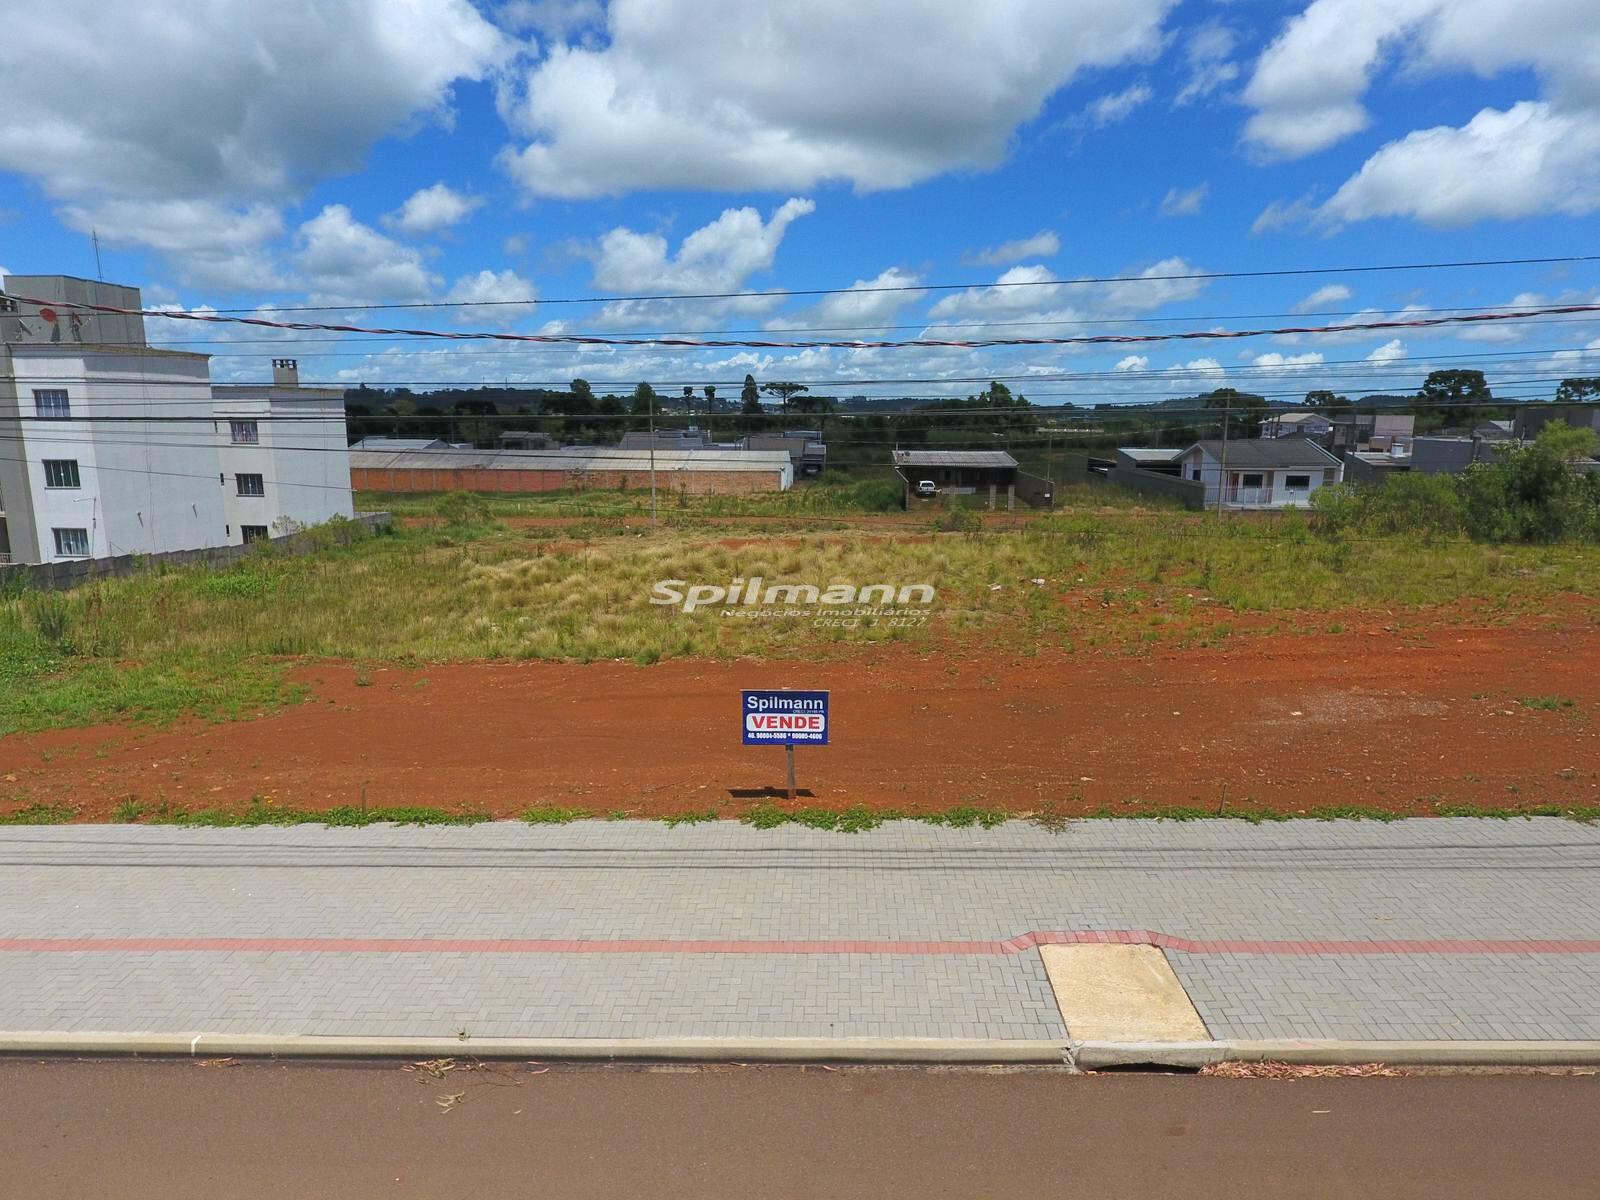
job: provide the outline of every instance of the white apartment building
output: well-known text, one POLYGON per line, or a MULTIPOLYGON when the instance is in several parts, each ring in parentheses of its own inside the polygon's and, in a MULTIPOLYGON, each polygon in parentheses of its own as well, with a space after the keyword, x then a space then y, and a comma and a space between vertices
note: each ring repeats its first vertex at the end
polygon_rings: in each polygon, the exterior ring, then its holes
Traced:
POLYGON ((148 346, 142 318, 88 313, 66 307, 71 301, 140 308, 139 290, 62 276, 9 276, 0 291, 44 302, 32 303, 0 297, 0 562, 35 563, 238 544, 352 514, 342 394, 336 390, 299 389, 293 360, 275 360, 273 385, 231 387, 211 384, 208 356, 148 346))

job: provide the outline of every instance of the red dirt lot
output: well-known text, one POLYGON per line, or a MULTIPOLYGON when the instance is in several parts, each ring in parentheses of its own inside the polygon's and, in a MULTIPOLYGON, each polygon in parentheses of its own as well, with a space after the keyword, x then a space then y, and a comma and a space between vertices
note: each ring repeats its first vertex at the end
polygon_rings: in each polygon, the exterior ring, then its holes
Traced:
POLYGON ((253 721, 151 728, 120 726, 16 736, 0 741, 0 812, 38 801, 70 804, 87 820, 105 820, 121 800, 194 809, 242 806, 256 795, 295 809, 349 804, 430 806, 511 816, 538 804, 649 816, 714 808, 733 816, 754 800, 737 794, 783 784, 782 750, 739 745, 739 689, 782 686, 832 689, 832 746, 797 750, 799 783, 829 808, 859 803, 911 812, 962 805, 1068 813, 1177 805, 1216 808, 1226 784, 1229 809, 1299 810, 1341 804, 1430 813, 1438 803, 1510 807, 1600 804, 1600 744, 1593 715, 1600 707, 1600 627, 1570 616, 1558 627, 1432 628, 1423 639, 1370 626, 1335 635, 1284 634, 1234 639, 1225 648, 1161 649, 1145 656, 1042 653, 1017 659, 884 648, 838 662, 489 663, 370 670, 370 686, 358 686, 351 665, 323 663, 298 670, 316 698, 253 721), (1572 702, 1552 711, 1524 706, 1518 699, 1549 696, 1572 702))

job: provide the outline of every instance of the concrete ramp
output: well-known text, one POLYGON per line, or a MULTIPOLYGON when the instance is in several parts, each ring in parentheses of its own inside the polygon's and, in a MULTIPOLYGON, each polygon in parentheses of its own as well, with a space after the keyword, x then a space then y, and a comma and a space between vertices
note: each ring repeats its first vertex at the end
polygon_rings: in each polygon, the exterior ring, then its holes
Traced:
POLYGON ((1075 1041, 1156 1042, 1200 1042, 1212 1037, 1159 946, 1130 944, 1069 944, 1040 946, 1042 960, 1070 1038, 1075 1041))

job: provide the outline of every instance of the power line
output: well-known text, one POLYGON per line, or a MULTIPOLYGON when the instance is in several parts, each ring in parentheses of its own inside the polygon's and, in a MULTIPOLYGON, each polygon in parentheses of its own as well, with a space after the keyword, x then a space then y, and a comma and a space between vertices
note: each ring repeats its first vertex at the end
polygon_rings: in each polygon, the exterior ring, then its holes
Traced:
POLYGON ((966 339, 836 340, 822 339, 802 341, 734 338, 705 340, 584 334, 540 334, 497 332, 460 332, 360 326, 313 322, 281 322, 262 318, 170 310, 149 310, 76 302, 48 301, 26 296, 13 297, 26 304, 59 306, 120 315, 161 316, 170 319, 282 329, 323 331, 367 335, 404 335, 448 341, 498 341, 539 344, 612 346, 616 347, 669 346, 704 348, 838 349, 983 348, 1034 346, 1121 345, 1182 341, 1216 341, 1268 336, 1324 336, 1333 334, 1405 328, 1425 328, 1600 312, 1600 304, 1555 305, 1521 312, 1492 311, 1469 314, 1379 320, 1338 325, 1281 327, 1244 330, 1194 329, 1168 333, 1089 334, 1072 336, 966 339))
MULTIPOLYGON (((424 301, 335 305, 272 305, 274 311, 300 312, 359 311, 621 303, 659 301, 722 300, 756 298, 789 298, 847 294, 930 292, 1016 288, 1292 277, 1312 275, 1353 274, 1558 264, 1600 261, 1600 254, 1543 257, 1231 271, 1200 271, 978 283, 949 283, 857 286, 805 289, 782 289, 689 293, 647 293, 631 295, 507 299, 488 301, 424 301)), ((256 308, 222 308, 213 310, 221 315, 260 311, 256 308)))
MULTIPOLYGON (((1377 375, 1400 372, 1406 364, 1486 360, 1486 365, 1518 358, 1593 353, 1587 346, 1559 346, 1546 348, 1409 355, 1378 361, 1369 358, 1327 359, 1313 363, 1260 364, 1248 362, 1216 367, 1174 366, 1133 371, 1110 369, 1075 371, 1058 370, 952 376, 785 377, 785 381, 801 383, 809 388, 919 384, 976 384, 990 382, 1022 383, 1098 379, 1132 381, 1215 376, 1219 370, 1228 374, 1255 374, 1318 377, 1344 373, 1334 368, 1354 368, 1360 372, 1377 375)), ((480 388, 491 390, 532 390, 569 391, 571 379, 469 379, 447 380, 385 378, 375 389, 403 387, 480 388)), ((730 391, 743 387, 743 378, 714 379, 660 378, 658 387, 709 386, 730 391)), ((369 387, 365 382, 307 380, 300 386, 349 392, 369 387)), ((639 381, 591 379, 590 388, 633 390, 639 381)), ((270 387, 265 381, 254 384, 203 383, 167 385, 201 388, 270 387)), ((59 383, 59 377, 21 374, 10 377, 25 383, 59 383)), ((147 387, 143 380, 97 380, 101 387, 147 387)), ((255 397, 233 397, 223 394, 218 402, 251 400, 255 397)), ((316 357, 351 357, 340 352, 316 357)))
MULTIPOLYGON (((814 325, 768 326, 751 328, 725 327, 705 329, 666 329, 649 331, 649 336, 691 336, 746 333, 861 332, 912 329, 967 329, 1078 325, 1131 325, 1273 319, 1288 317, 1327 317, 1354 316, 1384 311, 1369 307, 1351 310, 1324 310, 1230 314, 1200 314, 1177 316, 1050 318, 1002 321, 923 321, 904 323, 883 322, 859 325, 814 325)), ((252 342, 236 338, 177 338, 97 343, 103 345, 159 347, 222 344, 295 345, 342 342, 344 338, 260 338, 252 342)), ((1511 311, 1534 309, 1540 305, 1501 304, 1497 305, 1408 306, 1395 311, 1403 313, 1463 313, 1500 310, 1511 311)), ((249 312, 308 311, 259 305, 256 309, 214 310, 220 312, 249 312)), ((403 336, 370 339, 387 342, 406 342, 416 339, 403 336)), ((599 329, 573 332, 606 332, 599 329)))

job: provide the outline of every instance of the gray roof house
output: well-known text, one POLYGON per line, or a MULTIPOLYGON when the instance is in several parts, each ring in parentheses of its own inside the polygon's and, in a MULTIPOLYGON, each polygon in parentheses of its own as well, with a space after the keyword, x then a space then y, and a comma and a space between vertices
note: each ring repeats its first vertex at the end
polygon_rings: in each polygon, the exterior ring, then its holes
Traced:
POLYGON ((1220 496, 1223 507, 1246 509, 1276 509, 1308 505, 1312 494, 1320 487, 1343 481, 1343 462, 1316 443, 1302 437, 1280 437, 1267 439, 1237 440, 1206 439, 1195 443, 1178 456, 1180 478, 1204 484, 1206 506, 1216 505, 1220 496))

